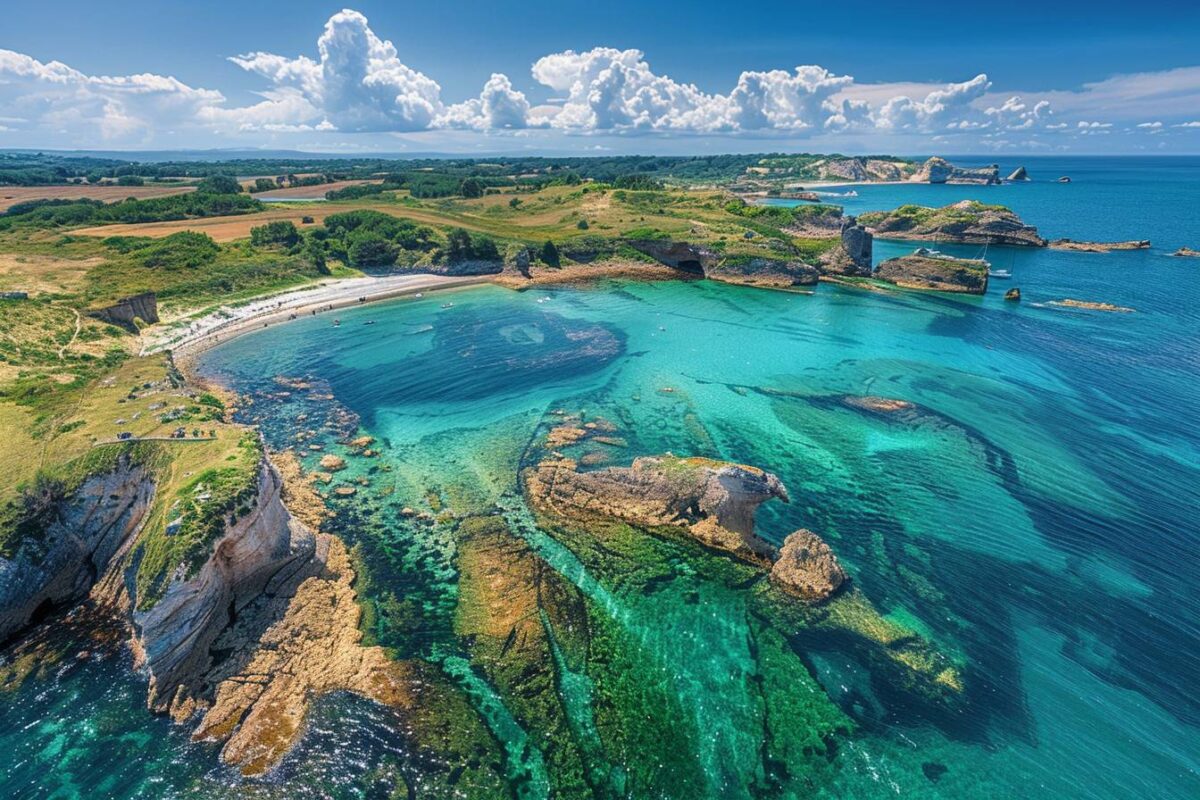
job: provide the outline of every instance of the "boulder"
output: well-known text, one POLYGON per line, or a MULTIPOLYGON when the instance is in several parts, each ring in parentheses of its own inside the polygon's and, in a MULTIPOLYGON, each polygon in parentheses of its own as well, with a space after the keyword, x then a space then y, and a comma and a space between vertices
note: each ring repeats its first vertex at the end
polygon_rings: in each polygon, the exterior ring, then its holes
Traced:
POLYGON ((1020 302, 1021 298, 1021 294, 1020 289, 1016 287, 1012 287, 1005 292, 1004 299, 1008 301, 1020 302))
POLYGON ((1008 176, 1006 180, 1010 182, 1025 181, 1029 180, 1025 166, 1020 166, 1008 176))
POLYGON ((346 464, 345 460, 339 456, 332 454, 327 454, 322 457, 319 463, 323 470, 327 472, 334 472, 345 468, 346 464))
POLYGON ((795 596, 808 603, 818 603, 828 599, 849 579, 829 546, 816 534, 806 529, 799 529, 787 537, 770 572, 770 581, 784 591, 795 596))

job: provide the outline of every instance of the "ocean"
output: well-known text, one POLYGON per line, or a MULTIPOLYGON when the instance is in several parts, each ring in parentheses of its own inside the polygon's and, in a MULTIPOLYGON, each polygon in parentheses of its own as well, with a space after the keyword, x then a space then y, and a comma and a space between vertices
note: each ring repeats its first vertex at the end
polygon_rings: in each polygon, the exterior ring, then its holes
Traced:
MULTIPOLYGON (((297 432, 351 459, 338 481, 362 478, 357 495, 337 500, 334 525, 372 575, 362 592, 367 640, 433 666, 466 709, 451 721, 440 755, 414 739, 402 714, 348 695, 330 695, 314 703, 307 733, 285 761, 264 779, 246 780, 219 764, 216 745, 188 741, 188 730, 145 711, 145 679, 130 669, 130 655, 71 661, 0 696, 0 788, 8 797, 418 797, 1200 798, 1200 260, 1171 257, 1182 246, 1200 248, 1200 158, 1030 158, 1001 160, 1001 175, 1025 164, 1033 180, 1008 186, 858 186, 856 197, 829 198, 852 213, 966 199, 1008 205, 1048 238, 1152 240, 1153 248, 1105 254, 990 247, 986 257, 1011 273, 981 297, 874 292, 822 284, 811 295, 736 287, 710 282, 630 282, 516 292, 487 285, 309 317, 242 337, 204 354, 199 371, 252 398, 240 418, 260 425, 270 446, 294 446, 297 432), (613 427, 612 442, 581 446, 587 464, 624 466, 636 456, 671 453, 740 462, 775 472, 792 497, 760 508, 759 533, 775 543, 801 527, 817 532, 834 549, 866 609, 854 625, 907 634, 850 636, 836 626, 806 627, 762 609, 753 586, 731 578, 720 557, 644 533, 596 547, 585 532, 542 528, 519 494, 518 473, 536 456, 536 441, 554 421, 577 414, 613 427), (554 604, 538 606, 550 659, 495 644, 463 621, 484 590, 465 576, 467 518, 498 519, 562 591, 578 598, 571 614, 554 604), (914 640, 962 678, 951 702, 933 702, 907 679, 894 656, 914 640), (326 420, 356 420, 355 432, 375 437, 376 459, 353 459, 326 420), (880 396, 914 403, 912 412, 891 418, 857 409, 846 398, 880 396), (1135 308, 1131 314, 1068 309, 1048 304, 1065 297, 1135 308), (467 758, 453 720, 467 720, 477 758, 467 758), (313 392, 284 391, 281 376, 318 386, 313 392), (1021 303, 1003 301, 1004 289, 1017 285, 1021 303), (435 522, 413 519, 406 508, 429 512, 435 522)), ((876 242, 876 260, 912 250, 913 242, 876 242)), ((940 250, 975 256, 981 248, 940 245, 940 250)), ((300 451, 310 470, 322 453, 300 451)))

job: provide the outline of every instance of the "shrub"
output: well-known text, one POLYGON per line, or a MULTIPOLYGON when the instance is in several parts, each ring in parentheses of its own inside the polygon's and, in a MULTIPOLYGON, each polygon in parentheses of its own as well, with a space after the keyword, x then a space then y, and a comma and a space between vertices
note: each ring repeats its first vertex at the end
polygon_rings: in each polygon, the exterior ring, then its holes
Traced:
POLYGON ((349 265, 356 268, 362 268, 390 266, 395 264, 398 254, 398 248, 389 240, 378 233, 371 231, 363 231, 353 236, 347 252, 349 265))
POLYGON ((196 193, 207 194, 236 194, 242 192, 242 186, 234 177, 226 175, 218 174, 207 177, 201 181, 196 188, 196 193))

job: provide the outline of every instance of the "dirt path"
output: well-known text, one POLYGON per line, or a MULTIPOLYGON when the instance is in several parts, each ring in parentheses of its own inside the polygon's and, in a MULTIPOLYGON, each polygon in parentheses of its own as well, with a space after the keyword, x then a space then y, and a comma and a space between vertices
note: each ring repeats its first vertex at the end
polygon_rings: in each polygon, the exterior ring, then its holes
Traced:
POLYGON ((82 323, 82 317, 77 309, 72 309, 75 315, 75 325, 73 335, 69 341, 58 349, 58 357, 60 361, 64 359, 66 351, 72 347, 76 341, 81 331, 82 323))

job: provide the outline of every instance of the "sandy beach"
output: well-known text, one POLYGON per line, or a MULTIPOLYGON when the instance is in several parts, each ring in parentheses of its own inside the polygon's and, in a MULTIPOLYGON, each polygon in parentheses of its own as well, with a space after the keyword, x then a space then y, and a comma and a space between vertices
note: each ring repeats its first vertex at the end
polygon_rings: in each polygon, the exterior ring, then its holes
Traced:
POLYGON ((427 274, 414 274, 329 280, 318 284, 263 297, 240 306, 225 306, 202 317, 156 326, 144 332, 145 341, 141 349, 142 355, 170 350, 177 357, 192 356, 248 332, 308 315, 429 291, 441 290, 490 282, 494 276, 446 276, 427 274))

